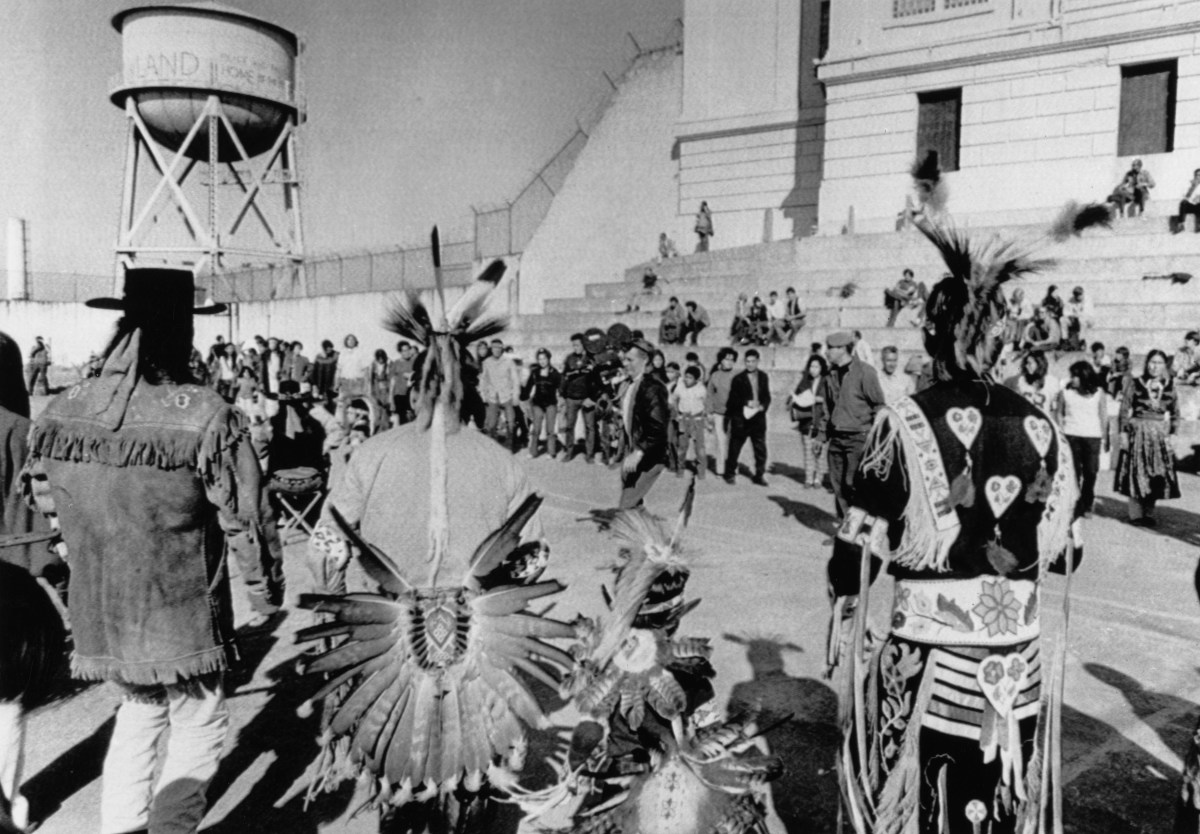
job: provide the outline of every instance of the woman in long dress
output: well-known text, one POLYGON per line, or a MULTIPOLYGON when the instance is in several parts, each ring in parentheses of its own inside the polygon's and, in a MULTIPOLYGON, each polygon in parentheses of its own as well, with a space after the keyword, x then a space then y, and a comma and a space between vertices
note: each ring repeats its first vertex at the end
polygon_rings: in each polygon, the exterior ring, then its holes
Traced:
POLYGON ((1170 438, 1179 426, 1179 404, 1176 390, 1168 372, 1167 358, 1163 351, 1156 349, 1148 353, 1142 375, 1128 378, 1124 386, 1119 414, 1120 446, 1114 486, 1115 491, 1128 497, 1129 517, 1134 526, 1153 527, 1157 525, 1154 512, 1157 501, 1180 498, 1180 492, 1170 438))

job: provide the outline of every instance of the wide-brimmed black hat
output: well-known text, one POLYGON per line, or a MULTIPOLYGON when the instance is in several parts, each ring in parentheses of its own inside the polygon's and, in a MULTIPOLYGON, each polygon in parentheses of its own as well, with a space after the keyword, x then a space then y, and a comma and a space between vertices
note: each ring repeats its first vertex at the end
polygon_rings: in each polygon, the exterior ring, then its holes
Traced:
POLYGON ((85 302, 87 306, 99 309, 114 310, 136 315, 168 316, 185 312, 195 315, 210 315, 224 312, 228 307, 222 303, 203 306, 196 306, 196 289, 192 272, 184 269, 154 268, 136 268, 125 271, 123 298, 102 297, 91 299, 85 302))

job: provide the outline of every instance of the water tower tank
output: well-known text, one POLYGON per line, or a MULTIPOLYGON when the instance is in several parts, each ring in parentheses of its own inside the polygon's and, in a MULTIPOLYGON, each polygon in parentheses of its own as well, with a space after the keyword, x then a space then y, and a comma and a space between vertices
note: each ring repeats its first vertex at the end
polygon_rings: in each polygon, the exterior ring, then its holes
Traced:
MULTIPOLYGON (((212 94, 218 96, 249 157, 270 150, 288 117, 301 120, 296 94, 296 60, 298 41, 295 34, 279 26, 232 7, 204 2, 184 5, 150 5, 120 11, 112 20, 122 39, 123 72, 112 88, 111 101, 122 109, 130 97, 150 133, 161 144, 177 152, 212 94)), ((208 131, 200 130, 184 152, 189 158, 208 160, 208 131)), ((241 158, 227 132, 222 129, 218 146, 218 161, 236 161, 241 158)))

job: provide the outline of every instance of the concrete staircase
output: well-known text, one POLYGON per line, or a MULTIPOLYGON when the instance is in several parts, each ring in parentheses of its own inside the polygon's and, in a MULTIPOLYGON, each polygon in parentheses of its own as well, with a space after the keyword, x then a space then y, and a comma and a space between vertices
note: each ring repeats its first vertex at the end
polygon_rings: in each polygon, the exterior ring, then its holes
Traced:
MULTIPOLYGON (((923 353, 921 336, 910 315, 902 314, 895 328, 887 328, 882 294, 907 266, 929 287, 946 271, 935 248, 915 230, 890 233, 790 240, 684 256, 654 265, 662 291, 656 296, 639 295, 646 263, 629 267, 622 282, 587 284, 582 297, 546 299, 543 314, 520 316, 511 338, 522 356, 544 346, 559 358, 569 347, 569 335, 590 327, 605 328, 618 320, 656 340, 660 313, 672 294, 683 302, 694 300, 708 309, 714 325, 701 336, 698 352, 707 360, 726 343, 736 294, 761 295, 795 286, 808 313, 807 325, 793 346, 762 349, 765 370, 775 371, 773 384, 781 388, 792 385, 810 345, 836 329, 858 329, 875 350, 892 343, 905 355, 923 353), (852 283, 856 286, 849 298, 842 298, 841 289, 852 283), (631 299, 641 311, 624 312, 631 299)), ((1053 283, 1065 300, 1074 286, 1083 286, 1094 307, 1092 326, 1085 329, 1085 339, 1104 341, 1110 352, 1122 344, 1138 357, 1156 346, 1172 354, 1182 343, 1184 331, 1200 327, 1200 234, 1169 235, 1163 218, 1148 217, 1119 220, 1113 230, 1091 230, 1060 244, 1044 238, 1045 224, 970 229, 971 238, 977 245, 995 234, 1032 244, 1038 255, 1055 259, 1054 267, 1023 280, 1026 297, 1037 303, 1053 283), (1182 285, 1143 276, 1177 272, 1192 273, 1197 277, 1182 285)), ((677 360, 689 348, 668 347, 666 353, 677 360)))

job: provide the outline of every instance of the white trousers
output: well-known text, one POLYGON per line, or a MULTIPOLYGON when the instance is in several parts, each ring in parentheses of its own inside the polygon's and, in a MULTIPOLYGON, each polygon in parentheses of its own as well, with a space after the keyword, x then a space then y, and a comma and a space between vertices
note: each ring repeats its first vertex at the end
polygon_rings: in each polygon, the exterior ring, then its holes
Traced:
POLYGON ((104 764, 101 803, 101 834, 121 834, 147 828, 153 834, 193 834, 198 828, 206 811, 206 789, 215 774, 228 731, 229 717, 220 674, 190 680, 181 684, 156 687, 126 687, 126 696, 117 713, 116 723, 104 764), (159 737, 168 726, 170 730, 157 787, 153 783, 159 737))
POLYGON ((24 761, 24 744, 25 722, 23 710, 20 704, 15 702, 0 702, 0 793, 10 802, 13 821, 22 830, 28 823, 28 809, 26 800, 19 793, 24 761))

